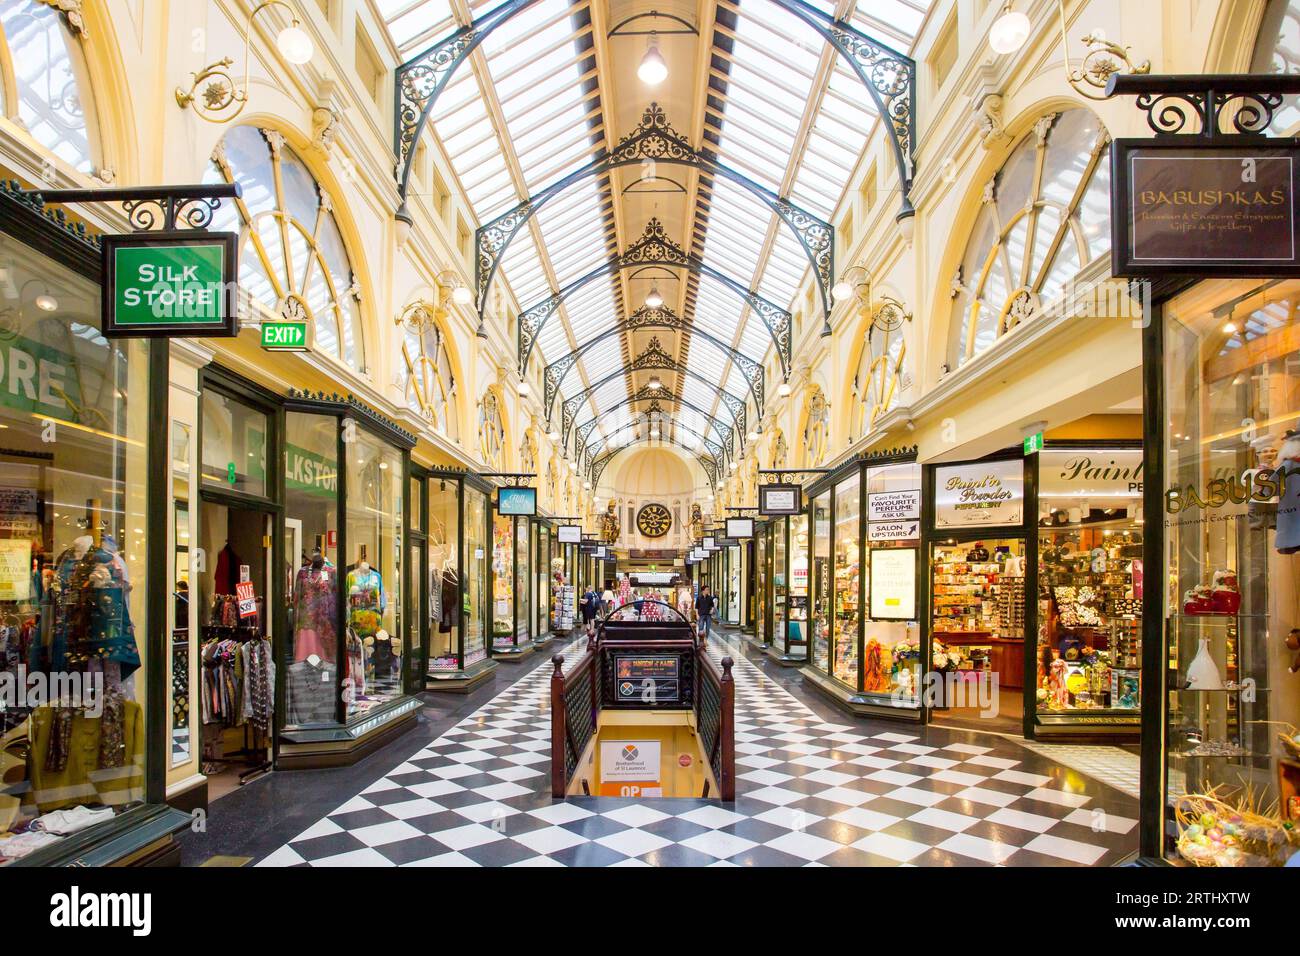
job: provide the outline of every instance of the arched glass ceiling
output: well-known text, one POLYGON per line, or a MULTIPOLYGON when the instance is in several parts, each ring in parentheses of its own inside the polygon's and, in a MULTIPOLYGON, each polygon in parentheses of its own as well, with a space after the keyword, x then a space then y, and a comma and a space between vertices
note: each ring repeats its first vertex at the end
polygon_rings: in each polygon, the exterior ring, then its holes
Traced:
MULTIPOLYGON (((877 118, 873 102, 844 60, 810 27, 768 0, 700 0, 687 18, 703 26, 702 35, 684 42, 709 45, 709 55, 677 58, 668 83, 704 108, 703 139, 695 145, 818 216, 830 219, 877 118), (703 75, 682 79, 677 63, 702 63, 703 75)), ((442 140, 479 226, 535 191, 586 165, 628 129, 608 130, 609 117, 629 105, 646 106, 647 90, 595 74, 601 44, 615 73, 631 45, 615 48, 593 30, 589 0, 540 0, 489 35, 478 53, 456 72, 435 107, 432 126, 442 140)), ((794 294, 808 266, 803 250, 774 214, 743 189, 723 179, 702 177, 686 196, 688 217, 673 224, 673 239, 780 306, 795 313, 794 294)), ((504 280, 520 304, 535 303, 636 237, 616 234, 611 183, 591 178, 546 205, 512 243, 501 267, 504 280)), ((638 306, 646 290, 612 276, 567 301, 539 338, 541 361, 552 360, 602 328, 612 327, 638 306), (624 286, 638 300, 623 303, 624 286)), ((456 18, 449 0, 373 0, 403 60, 411 58, 463 24, 492 10, 501 0, 472 0, 456 18)), ((772 342, 760 318, 708 278, 684 276, 687 317, 745 355, 764 356, 772 342)), ((811 4, 902 52, 910 52, 931 0, 810 0, 811 4)), ((743 378, 709 348, 691 348, 688 335, 669 343, 687 367, 744 395, 743 378)), ((563 393, 572 396, 606 375, 634 351, 626 341, 616 348, 590 350, 564 382, 563 393)), ((700 382, 664 372, 678 393, 711 409, 718 401, 700 382)), ((600 402, 627 396, 631 375, 591 395, 591 413, 600 414, 600 402)), ((670 122, 693 139, 689 115, 670 115, 670 122)))

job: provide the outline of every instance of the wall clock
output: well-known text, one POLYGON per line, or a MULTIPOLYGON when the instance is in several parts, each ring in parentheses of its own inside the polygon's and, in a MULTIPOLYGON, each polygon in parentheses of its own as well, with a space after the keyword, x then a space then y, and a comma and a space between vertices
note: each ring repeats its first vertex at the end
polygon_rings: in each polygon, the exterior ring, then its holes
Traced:
POLYGON ((646 537, 653 538, 664 537, 672 526, 672 519, 669 511, 663 504, 651 503, 641 507, 637 514, 636 525, 639 532, 646 537))

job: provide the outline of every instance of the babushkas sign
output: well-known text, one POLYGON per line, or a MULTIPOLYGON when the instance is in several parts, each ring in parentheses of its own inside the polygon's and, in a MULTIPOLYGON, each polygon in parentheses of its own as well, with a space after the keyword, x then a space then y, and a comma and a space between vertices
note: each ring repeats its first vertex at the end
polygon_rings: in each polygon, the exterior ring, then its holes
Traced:
POLYGON ((1168 275, 1280 277, 1300 276, 1300 243, 1297 239, 1297 197, 1300 193, 1300 147, 1295 140, 1271 140, 1251 145, 1165 142, 1137 139, 1116 140, 1112 154, 1112 275, 1130 277, 1168 275))
POLYGON ((935 528, 940 529, 958 529, 978 527, 1019 525, 1023 522, 1024 506, 1024 463, 1022 458, 996 461, 971 462, 950 466, 940 466, 935 469, 935 528))

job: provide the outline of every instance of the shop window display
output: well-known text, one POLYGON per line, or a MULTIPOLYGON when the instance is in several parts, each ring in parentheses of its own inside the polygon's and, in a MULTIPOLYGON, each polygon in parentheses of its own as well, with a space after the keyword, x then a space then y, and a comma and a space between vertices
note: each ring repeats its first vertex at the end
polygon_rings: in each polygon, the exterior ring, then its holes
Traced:
POLYGON ((357 427, 352 441, 347 443, 347 546, 354 557, 347 567, 342 586, 346 609, 346 663, 342 691, 348 717, 403 694, 402 673, 403 638, 401 593, 404 519, 403 514, 405 482, 402 453, 357 427))
MULTIPOLYGON (((858 642, 861 618, 861 579, 859 530, 861 478, 857 472, 835 486, 834 559, 834 584, 833 643, 831 675, 856 690, 858 669, 858 642)), ((879 648, 877 643, 873 663, 880 669, 879 648)), ((873 671, 872 691, 876 691, 879 675, 873 671)))
POLYGON ((459 669, 459 635, 461 620, 460 584, 458 562, 459 532, 459 482, 430 477, 428 514, 429 590, 431 626, 428 668, 429 673, 455 671, 459 669))
POLYGON ((771 527, 771 564, 770 568, 771 620, 770 642, 781 649, 785 648, 788 581, 787 576, 787 545, 788 519, 783 517, 775 520, 771 527))
POLYGON ((863 591, 866 596, 863 660, 863 692, 891 696, 907 706, 917 706, 921 682, 922 662, 916 582, 919 535, 921 466, 910 462, 867 468, 866 547, 864 551, 863 591))
POLYGON ((1165 409, 1162 439, 1165 448, 1164 527, 1165 635, 1168 679, 1164 734, 1167 794, 1162 803, 1167 858, 1204 866, 1279 865, 1300 850, 1300 544, 1300 370, 1295 349, 1300 283, 1225 280, 1200 283, 1164 306, 1165 409))
POLYGON ((466 668, 487 658, 488 570, 488 517, 491 504, 487 493, 465 485, 464 491, 464 540, 466 567, 462 598, 463 655, 462 668, 466 668))
POLYGON ((0 256, 7 277, 0 298, 7 333, 0 340, 0 366, 7 372, 0 386, 0 426, 5 436, 0 458, 0 684, 8 697, 0 713, 0 865, 57 849, 65 840, 106 822, 145 799, 147 623, 145 617, 147 404, 147 343, 126 338, 111 343, 98 333, 99 291, 95 285, 10 238, 0 235, 0 256))
POLYGON ((809 605, 809 547, 808 514, 802 513, 789 518, 790 536, 788 551, 789 581, 789 617, 786 628, 787 640, 785 651, 788 656, 796 658, 806 658, 808 651, 809 605))
POLYGON ((516 643, 526 642, 529 638, 530 630, 529 621, 528 594, 530 577, 529 522, 526 518, 515 518, 514 621, 516 643))
POLYGON ((338 608, 341 581, 337 554, 338 518, 338 422, 335 416, 286 411, 285 416, 285 547, 291 566, 288 598, 290 646, 286 659, 286 727, 334 722, 337 718, 338 608))
POLYGON ((513 648, 515 641, 513 615, 514 581, 514 542, 512 517, 492 514, 492 639, 494 647, 513 648))
POLYGON ((1035 696, 1039 714, 1117 711, 1135 715, 1140 703, 1140 640, 1144 584, 1142 553, 1142 448, 1081 448, 1047 449, 1039 453, 1039 607, 1035 696))

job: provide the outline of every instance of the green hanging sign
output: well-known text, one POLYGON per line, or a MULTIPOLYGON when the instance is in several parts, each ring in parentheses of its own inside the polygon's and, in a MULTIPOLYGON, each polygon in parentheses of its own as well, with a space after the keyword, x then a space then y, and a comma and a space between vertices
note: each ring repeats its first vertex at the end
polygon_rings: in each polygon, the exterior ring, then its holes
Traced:
POLYGON ((105 337, 187 337, 210 336, 232 337, 237 335, 237 234, 194 231, 148 232, 102 237, 102 250, 105 284, 102 300, 102 330, 105 337))

